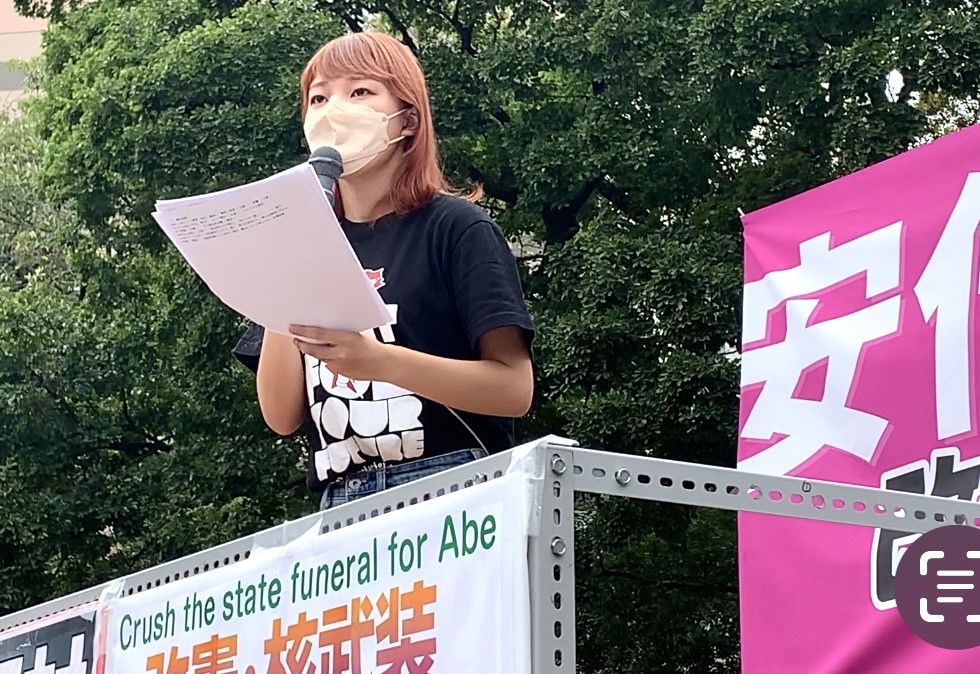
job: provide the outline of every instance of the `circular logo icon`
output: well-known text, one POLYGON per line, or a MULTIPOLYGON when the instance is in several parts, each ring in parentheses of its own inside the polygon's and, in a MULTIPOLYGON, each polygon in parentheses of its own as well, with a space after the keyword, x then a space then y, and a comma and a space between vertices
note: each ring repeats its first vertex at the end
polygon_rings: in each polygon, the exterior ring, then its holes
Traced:
POLYGON ((960 650, 980 646, 980 530, 966 525, 950 525, 935 529, 922 535, 907 548, 898 565, 895 581, 896 605, 901 616, 912 632, 925 641, 943 649, 960 650))

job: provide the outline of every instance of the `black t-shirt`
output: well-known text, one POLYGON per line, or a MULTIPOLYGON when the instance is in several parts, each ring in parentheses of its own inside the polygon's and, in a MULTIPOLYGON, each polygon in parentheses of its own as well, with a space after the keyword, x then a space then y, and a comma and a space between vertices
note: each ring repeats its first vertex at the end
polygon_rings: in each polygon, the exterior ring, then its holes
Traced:
MULTIPOLYGON (((341 222, 343 231, 395 320, 389 325, 373 330, 378 339, 425 353, 453 359, 478 360, 478 339, 488 331, 508 325, 522 328, 530 348, 534 329, 526 307, 516 264, 500 230, 483 209, 455 196, 439 195, 423 207, 406 214, 387 216, 372 224, 341 222)), ((385 382, 352 381, 330 371, 323 362, 306 355, 303 359, 306 388, 305 426, 311 449, 307 485, 317 493, 336 477, 378 461, 392 463, 483 446, 493 453, 514 445, 514 420, 456 411, 385 382)))

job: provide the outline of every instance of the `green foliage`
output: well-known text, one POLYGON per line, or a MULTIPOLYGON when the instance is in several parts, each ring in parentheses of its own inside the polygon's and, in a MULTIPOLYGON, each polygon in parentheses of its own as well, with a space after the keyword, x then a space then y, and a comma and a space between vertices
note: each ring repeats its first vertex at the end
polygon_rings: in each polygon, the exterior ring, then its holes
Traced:
POLYGON ((540 413, 562 421, 561 431, 616 450, 710 463, 730 463, 735 455, 730 426, 737 409, 737 364, 731 357, 738 330, 735 306, 739 286, 737 252, 732 242, 705 236, 692 228, 688 236, 676 231, 667 236, 629 230, 629 224, 611 215, 596 217, 549 264, 548 297, 537 305, 536 317, 541 331, 538 401, 540 413))
MULTIPOLYGON (((274 439, 259 422, 251 379, 229 357, 239 320, 214 300, 165 242, 149 215, 155 199, 219 188, 268 174, 304 158, 298 113, 298 73, 318 45, 344 30, 380 26, 398 35, 417 52, 427 72, 445 165, 456 182, 480 181, 507 232, 540 249, 524 273, 536 322, 537 404, 521 428, 525 438, 556 431, 595 448, 732 466, 737 413, 741 237, 737 214, 797 193, 975 118, 975 93, 980 75, 980 9, 950 0, 909 3, 892 0, 711 0, 706 2, 610 0, 486 0, 255 2, 192 0, 97 0, 66 13, 60 0, 46 6, 26 0, 19 6, 57 18, 45 39, 42 91, 27 108, 24 121, 0 125, 0 250, 6 270, 0 280, 0 494, 9 506, 0 528, 9 544, 0 553, 0 607, 13 608, 244 534, 312 506, 299 489, 301 447, 274 439), (901 91, 888 91, 887 76, 896 69, 905 80, 901 91), (33 196, 39 180, 46 199, 33 196)), ((591 673, 738 672, 734 516, 622 500, 582 499, 577 543, 580 670, 591 673)))
POLYGON ((229 184, 285 164, 300 135, 285 119, 277 120, 291 139, 256 165, 242 149, 251 142, 278 143, 253 133, 251 119, 272 119, 291 106, 274 78, 284 78, 291 48, 296 69, 303 53, 318 44, 313 21, 305 47, 299 37, 281 41, 268 6, 258 6, 216 23, 188 3, 159 3, 156 14, 109 7, 108 2, 78 10, 46 36, 45 69, 65 72, 30 103, 21 119, 4 121, 0 141, 4 161, 0 175, 0 238, 9 262, 0 297, 0 407, 2 490, 11 508, 0 566, 4 577, 0 599, 4 612, 205 548, 307 512, 313 503, 302 484, 302 446, 273 438, 257 414, 252 377, 228 357, 242 321, 220 305, 146 219, 133 214, 150 202, 160 175, 145 172, 140 157, 161 155, 178 192, 193 184, 229 184), (182 86, 179 76, 202 69, 192 59, 213 63, 206 76, 218 81, 220 72, 230 72, 242 83, 248 70, 266 73, 274 81, 239 90, 239 99, 218 112, 205 79, 196 91, 182 86), (208 156, 184 138, 186 119, 209 125, 221 144, 208 156), (169 25, 182 42, 144 62, 155 40, 165 42, 169 25), (146 81, 161 82, 158 107, 146 106, 146 81), (274 55, 266 71, 239 55, 253 52, 274 55), (48 199, 37 198, 42 171, 49 171, 48 199), (215 61, 208 53, 219 42, 228 50, 227 58, 215 61), (171 139, 159 147, 152 145, 161 134, 171 139))
POLYGON ((734 513, 707 510, 683 511, 678 506, 604 497, 583 503, 577 515, 578 527, 576 545, 586 551, 577 564, 576 600, 579 608, 577 671, 610 674, 617 672, 693 672, 709 674, 739 671, 737 651, 738 627, 733 605, 737 601, 734 513), (637 527, 637 522, 656 521, 655 527, 637 527))
POLYGON ((208 7, 193 0, 155 0, 133 4, 99 3, 77 10, 47 33, 45 45, 47 80, 35 110, 48 134, 45 164, 49 199, 76 199, 79 216, 99 241, 119 250, 162 243, 164 238, 155 227, 134 224, 148 223, 155 199, 222 188, 267 175, 300 160, 302 136, 297 114, 297 72, 325 37, 339 30, 329 17, 313 13, 301 3, 253 3, 224 17, 211 18, 208 7))
POLYGON ((23 287, 31 276, 43 275, 63 285, 71 285, 72 277, 65 275, 64 259, 58 240, 63 224, 72 217, 70 210, 37 198, 35 180, 44 148, 38 134, 37 124, 29 117, 12 117, 0 112, 0 196, 0 262, 0 287, 15 290, 23 287))

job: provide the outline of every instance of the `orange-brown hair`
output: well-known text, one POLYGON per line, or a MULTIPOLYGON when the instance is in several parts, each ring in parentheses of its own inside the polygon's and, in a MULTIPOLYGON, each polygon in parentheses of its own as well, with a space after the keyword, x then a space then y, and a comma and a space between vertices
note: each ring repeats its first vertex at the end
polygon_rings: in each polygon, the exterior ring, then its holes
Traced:
MULTIPOLYGON (((401 169, 393 181, 390 196, 397 212, 406 212, 420 207, 432 199, 437 193, 450 191, 441 168, 426 82, 421 67, 410 49, 391 36, 377 32, 359 32, 345 35, 326 43, 312 57, 302 72, 300 84, 302 98, 301 109, 304 121, 307 111, 310 86, 318 78, 354 77, 373 79, 384 83, 394 96, 416 112, 417 126, 415 134, 404 139, 399 146, 405 157, 401 169)), ((473 202, 481 196, 482 190, 478 189, 466 196, 473 202)), ((338 193, 337 206, 341 210, 338 193)))

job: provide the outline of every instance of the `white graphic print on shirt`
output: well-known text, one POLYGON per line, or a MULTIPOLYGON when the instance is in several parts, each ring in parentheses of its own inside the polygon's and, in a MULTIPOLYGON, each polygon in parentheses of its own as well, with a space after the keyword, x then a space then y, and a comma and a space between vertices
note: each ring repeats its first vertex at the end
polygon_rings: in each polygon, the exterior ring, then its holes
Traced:
MULTIPOLYGON (((314 448, 314 462, 318 479, 327 480, 348 470, 352 464, 359 465, 371 460, 398 461, 422 456, 424 449, 424 436, 420 417, 423 403, 413 394, 407 390, 385 382, 356 381, 332 372, 322 361, 305 354, 305 378, 311 415, 320 440, 320 448, 314 448)), ((395 342, 392 325, 397 324, 398 304, 388 304, 388 308, 393 317, 392 322, 371 332, 385 343, 395 342)), ((378 289, 385 285, 384 268, 364 271, 378 289)))

